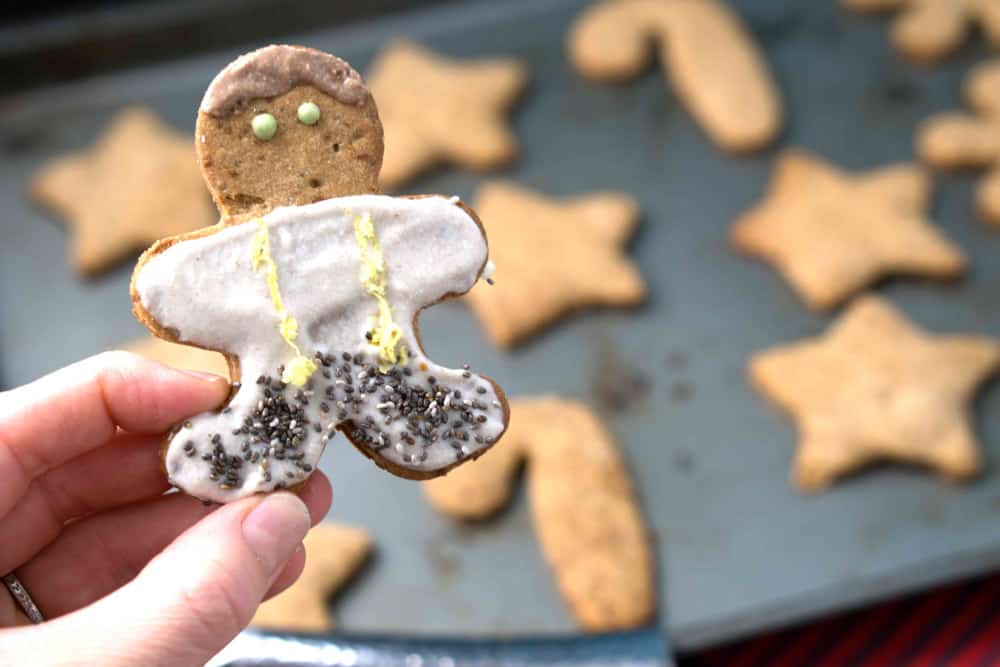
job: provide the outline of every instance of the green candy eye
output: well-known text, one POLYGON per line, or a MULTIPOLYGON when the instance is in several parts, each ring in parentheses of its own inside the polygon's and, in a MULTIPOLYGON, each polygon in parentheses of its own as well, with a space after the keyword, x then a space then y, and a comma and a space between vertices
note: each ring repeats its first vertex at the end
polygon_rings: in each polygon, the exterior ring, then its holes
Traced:
POLYGON ((320 118, 321 113, 319 108, 314 102, 304 102, 297 108, 297 116, 299 121, 309 126, 316 124, 320 118))
POLYGON ((277 122, 274 116, 268 113, 262 113, 254 116, 251 123, 253 133, 258 139, 265 140, 270 140, 275 135, 277 128, 277 122))

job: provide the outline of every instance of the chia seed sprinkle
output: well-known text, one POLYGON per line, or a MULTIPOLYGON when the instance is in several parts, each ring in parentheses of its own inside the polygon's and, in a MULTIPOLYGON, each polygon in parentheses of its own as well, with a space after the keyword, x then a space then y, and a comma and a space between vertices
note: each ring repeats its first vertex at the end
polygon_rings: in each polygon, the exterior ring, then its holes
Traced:
MULTIPOLYGON (((326 443, 339 428, 358 446, 373 452, 386 451, 389 459, 406 464, 425 463, 430 457, 430 447, 439 441, 454 451, 457 461, 469 457, 492 439, 476 433, 502 405, 498 400, 489 400, 489 406, 479 400, 463 399, 463 393, 488 394, 488 386, 476 386, 467 363, 459 373, 442 378, 427 374, 428 366, 421 361, 380 371, 373 355, 314 351, 312 358, 322 367, 300 389, 279 380, 285 369, 279 366, 274 375, 261 374, 257 379, 257 400, 247 415, 240 415, 229 443, 218 433, 209 434, 212 451, 199 455, 207 463, 205 472, 212 482, 225 489, 243 487, 246 465, 259 466, 260 474, 268 488, 278 488, 284 484, 276 479, 301 479, 315 468, 304 460, 316 455, 312 443, 326 443)), ((189 457, 199 456, 194 441, 184 442, 183 453, 189 457)), ((222 413, 231 413, 234 406, 227 406, 222 413)))

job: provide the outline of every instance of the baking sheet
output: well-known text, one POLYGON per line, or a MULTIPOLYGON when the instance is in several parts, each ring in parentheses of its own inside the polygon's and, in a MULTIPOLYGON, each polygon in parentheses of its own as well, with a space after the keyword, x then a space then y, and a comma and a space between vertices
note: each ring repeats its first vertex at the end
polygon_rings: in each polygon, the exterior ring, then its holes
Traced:
MULTIPOLYGON (((559 196, 610 188, 631 192, 640 200, 644 219, 630 251, 651 288, 648 304, 635 311, 596 310, 570 318, 508 355, 489 346, 469 311, 459 304, 444 304, 423 315, 421 330, 430 356, 443 363, 471 361, 515 396, 554 392, 582 399, 603 414, 627 454, 656 539, 660 565, 661 620, 680 649, 696 647, 999 566, 1000 557, 1000 385, 990 384, 974 405, 973 417, 989 469, 983 480, 958 488, 906 467, 879 467, 849 479, 818 497, 800 497, 786 482, 796 436, 789 422, 747 386, 744 361, 758 349, 822 332, 832 318, 809 313, 769 267, 729 252, 724 236, 732 218, 762 196, 775 151, 735 158, 717 150, 686 114, 655 68, 634 82, 611 86, 585 81, 570 70, 563 52, 564 31, 585 2, 581 0, 523 0, 446 6, 286 38, 342 55, 363 71, 385 40, 405 35, 456 57, 515 55, 529 64, 534 81, 511 120, 524 150, 519 163, 497 174, 559 196)), ((148 104, 180 130, 193 131, 195 110, 208 81, 239 49, 0 100, 0 388, 9 388, 72 361, 145 334, 129 313, 129 262, 92 281, 78 281, 66 266, 66 230, 22 196, 29 177, 48 156, 89 145, 116 109, 132 101, 148 104)), ((322 464, 336 488, 331 518, 367 526, 377 539, 378 557, 336 602, 338 626, 346 630, 488 636, 570 632, 575 630, 536 548, 523 491, 503 515, 482 525, 461 525, 439 517, 426 506, 418 485, 381 473, 342 440, 332 442, 322 464)), ((887 44, 885 20, 848 15, 828 0, 734 1, 762 43, 787 104, 789 122, 780 145, 809 148, 848 168, 866 168, 912 157, 912 130, 931 112, 958 107, 962 75, 988 52, 980 43, 933 69, 908 65, 887 44)), ((930 330, 1000 335, 1000 236, 975 219, 972 175, 940 177, 932 216, 971 258, 971 275, 957 286, 893 279, 877 290, 930 330)), ((469 201, 485 176, 443 168, 411 184, 407 192, 455 193, 469 201)))

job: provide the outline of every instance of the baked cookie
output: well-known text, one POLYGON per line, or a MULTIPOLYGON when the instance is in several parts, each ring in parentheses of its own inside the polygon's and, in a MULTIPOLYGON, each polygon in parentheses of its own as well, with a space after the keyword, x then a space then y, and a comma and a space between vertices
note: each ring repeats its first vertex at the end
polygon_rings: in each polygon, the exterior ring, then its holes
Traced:
POLYGON ((489 169, 505 165, 516 157, 518 150, 517 140, 507 127, 506 115, 525 87, 528 78, 525 66, 516 60, 504 58, 461 61, 444 58, 413 42, 397 41, 386 48, 376 59, 369 71, 368 78, 372 92, 377 100, 385 134, 386 150, 380 177, 381 186, 393 190, 436 164, 448 162, 476 170, 489 169))
POLYGON ((1000 366, 1000 344, 992 339, 973 336, 932 336, 919 329, 885 301, 870 295, 856 300, 826 334, 818 338, 781 346, 755 355, 749 365, 750 379, 759 390, 794 416, 801 434, 792 472, 793 480, 802 491, 820 491, 835 479, 878 459, 890 459, 932 466, 947 477, 957 479, 974 475, 980 469, 980 455, 969 421, 969 404, 977 387, 1000 366))
POLYGON ((468 370, 439 367, 424 355, 415 323, 421 309, 464 293, 474 286, 489 262, 485 233, 475 214, 455 197, 395 198, 374 194, 382 142, 376 106, 359 75, 344 61, 313 49, 272 45, 241 57, 222 71, 207 89, 199 112, 197 142, 204 173, 224 219, 218 225, 156 242, 140 259, 132 278, 133 313, 158 337, 225 353, 235 385, 224 409, 194 417, 169 435, 164 451, 164 467, 173 485, 207 501, 226 502, 251 494, 298 486, 311 473, 328 440, 339 430, 366 456, 396 475, 417 479, 431 478, 486 451, 505 431, 508 414, 503 392, 490 379, 468 370))
POLYGON ((642 302, 646 293, 644 281, 623 250, 638 223, 638 207, 633 198, 622 193, 594 193, 555 201, 512 182, 494 181, 483 185, 476 195, 476 209, 480 213, 490 239, 492 256, 501 273, 492 288, 473 290, 465 298, 496 344, 507 349, 572 310, 593 305, 634 306, 642 302))
POLYGON ((975 167, 989 170, 977 190, 977 203, 980 213, 988 222, 1000 226, 1000 58, 977 66, 971 72, 965 81, 964 94, 974 113, 949 112, 937 115, 925 122, 918 134, 917 151, 923 160, 936 167, 944 168, 975 167))
POLYGON ((931 189, 930 178, 917 166, 901 164, 850 174, 803 150, 785 150, 778 159, 768 193, 763 202, 738 218, 730 232, 731 243, 739 250, 760 257, 775 265, 811 309, 829 309, 887 274, 906 274, 942 279, 959 277, 966 266, 961 250, 938 231, 925 216, 931 189))
POLYGON ((765 60, 738 16, 719 0, 599 0, 575 21, 568 35, 568 54, 573 66, 586 77, 599 80, 627 80, 635 77, 649 65, 654 45, 658 46, 662 65, 676 92, 705 131, 720 147, 732 151, 749 151, 765 147, 775 139, 782 127, 783 113, 779 95, 765 60))
POLYGON ((289 631, 308 632, 323 632, 331 630, 334 625, 327 611, 327 600, 348 582, 366 562, 372 550, 372 541, 368 533, 359 528, 337 523, 321 523, 311 529, 303 541, 307 556, 304 570, 296 582, 280 594, 260 605, 251 622, 250 626, 289 631))
POLYGON ((527 458, 529 495, 535 528, 543 553, 554 574, 558 588, 580 625, 589 631, 600 632, 638 627, 650 619, 656 608, 653 558, 645 525, 627 471, 613 438, 589 409, 577 402, 551 397, 512 400, 511 428, 501 445, 480 460, 450 474, 423 484, 427 497, 436 509, 459 519, 481 519, 501 509, 510 495, 521 458, 527 458))
POLYGON ((940 60, 952 53, 962 44, 974 24, 979 27, 995 48, 1000 48, 1000 4, 995 0, 841 0, 843 5, 849 9, 861 12, 879 12, 897 10, 901 13, 892 25, 891 36, 894 46, 916 62, 932 62, 940 60))
POLYGON ((118 113, 92 148, 48 161, 32 179, 29 190, 32 197, 64 218, 71 232, 71 263, 78 274, 93 275, 164 237, 189 231, 215 223, 217 216, 195 162, 191 141, 164 125, 152 111, 143 107, 130 107, 118 113))

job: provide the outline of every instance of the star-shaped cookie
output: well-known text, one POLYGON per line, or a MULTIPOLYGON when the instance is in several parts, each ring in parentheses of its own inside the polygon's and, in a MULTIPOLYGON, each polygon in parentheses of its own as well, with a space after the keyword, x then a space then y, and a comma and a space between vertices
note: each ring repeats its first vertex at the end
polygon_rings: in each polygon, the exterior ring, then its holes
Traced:
POLYGON ((518 150, 517 141, 506 126, 506 114, 527 83, 527 69, 514 59, 490 59, 459 61, 443 58, 412 42, 399 41, 386 48, 372 65, 367 77, 370 90, 377 100, 384 133, 385 152, 380 175, 380 184, 387 189, 397 188, 421 172, 441 162, 451 162, 477 170, 502 166, 514 158, 518 150))
POLYGON ((932 336, 919 329, 885 301, 869 295, 854 302, 826 334, 818 338, 782 346, 757 354, 749 364, 750 379, 762 392, 795 417, 799 431, 799 444, 792 471, 794 482, 804 491, 821 490, 838 477, 878 459, 891 459, 933 466, 949 478, 968 478, 980 469, 980 456, 968 417, 969 403, 977 387, 1000 365, 1000 344, 992 339, 973 336, 932 336))
POLYGON ((876 12, 897 10, 901 13, 892 26, 891 38, 897 49, 918 62, 930 62, 937 61, 954 52, 963 42, 974 24, 978 25, 984 34, 995 47, 1000 48, 1000 3, 995 0, 842 0, 843 5, 849 9, 861 12, 876 12))
POLYGON ((922 127, 918 135, 918 152, 925 161, 934 166, 943 168, 986 167, 989 171, 977 188, 977 202, 980 213, 987 221, 1000 226, 1000 58, 978 65, 970 72, 964 86, 964 95, 975 113, 947 112, 931 117, 922 127))
POLYGON ((71 263, 79 274, 94 274, 161 238, 214 224, 217 217, 197 164, 193 142, 164 125, 149 108, 131 107, 117 114, 100 139, 89 150, 56 158, 45 164, 32 181, 29 194, 64 218, 72 233, 71 263))
POLYGON ((772 262, 811 308, 821 310, 830 308, 887 274, 906 274, 940 278, 955 278, 964 271, 965 261, 960 249, 940 233, 924 216, 931 188, 929 179, 917 166, 898 164, 851 175, 811 154, 795 149, 786 151, 778 160, 766 199, 737 220, 731 230, 731 241, 738 249, 772 262))
POLYGON ((508 348, 572 309, 594 305, 633 306, 644 300, 646 289, 642 277, 625 254, 624 248, 638 222, 638 208, 633 198, 621 193, 598 193, 559 200, 551 199, 514 183, 497 181, 485 184, 478 193, 476 205, 489 239, 491 257, 498 270, 495 285, 478 285, 466 298, 496 344, 508 348))
POLYGON ((521 461, 527 459, 529 495, 534 525, 542 552, 554 574, 557 586, 580 625, 590 631, 601 632, 637 627, 647 621, 656 609, 655 580, 653 558, 643 517, 626 467, 614 438, 585 405, 553 396, 520 398, 511 402, 511 428, 502 443, 479 459, 444 477, 423 483, 427 499, 439 511, 462 520, 483 519, 500 510, 512 493, 521 461))
POLYGON ((251 622, 251 626, 306 632, 322 632, 332 629, 333 623, 327 611, 327 599, 345 584, 358 571, 368 558, 372 549, 371 537, 360 528, 334 523, 321 523, 310 530, 304 541, 306 552, 305 568, 297 581, 282 593, 260 605, 251 622))

